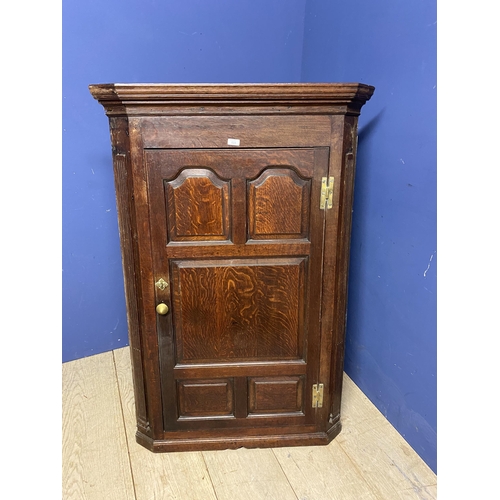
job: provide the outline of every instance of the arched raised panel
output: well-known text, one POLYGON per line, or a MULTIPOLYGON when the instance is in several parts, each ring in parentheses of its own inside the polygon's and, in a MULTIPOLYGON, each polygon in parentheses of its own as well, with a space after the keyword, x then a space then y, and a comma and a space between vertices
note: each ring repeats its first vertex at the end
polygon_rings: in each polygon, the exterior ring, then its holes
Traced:
POLYGON ((173 181, 165 181, 165 187, 168 233, 168 241, 198 241, 225 240, 229 239, 230 221, 229 209, 230 205, 230 189, 229 182, 224 181, 209 169, 185 169, 173 181))
POLYGON ((258 178, 248 183, 248 235, 250 239, 258 240, 307 238, 309 233, 309 212, 310 190, 311 180, 303 179, 291 168, 279 168, 269 167, 258 178))

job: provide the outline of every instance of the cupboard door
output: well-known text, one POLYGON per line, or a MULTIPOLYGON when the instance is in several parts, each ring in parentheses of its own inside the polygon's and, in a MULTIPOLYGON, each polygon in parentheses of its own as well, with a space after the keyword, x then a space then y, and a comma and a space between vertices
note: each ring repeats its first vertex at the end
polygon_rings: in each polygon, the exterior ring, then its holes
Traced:
POLYGON ((165 304, 169 309, 157 315, 164 425, 166 431, 285 425, 293 425, 295 430, 315 428, 316 423, 311 394, 312 385, 318 382, 321 304, 321 281, 324 235, 324 211, 320 210, 321 179, 328 174, 328 148, 302 148, 298 149, 145 150, 151 226, 156 304, 165 304))

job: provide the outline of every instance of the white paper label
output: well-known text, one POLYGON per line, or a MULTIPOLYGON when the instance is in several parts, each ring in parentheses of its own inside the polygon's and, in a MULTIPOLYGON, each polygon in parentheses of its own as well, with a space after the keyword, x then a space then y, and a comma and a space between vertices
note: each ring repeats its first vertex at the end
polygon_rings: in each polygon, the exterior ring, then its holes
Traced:
POLYGON ((228 138, 227 144, 229 145, 236 146, 240 146, 240 140, 238 139, 228 138))

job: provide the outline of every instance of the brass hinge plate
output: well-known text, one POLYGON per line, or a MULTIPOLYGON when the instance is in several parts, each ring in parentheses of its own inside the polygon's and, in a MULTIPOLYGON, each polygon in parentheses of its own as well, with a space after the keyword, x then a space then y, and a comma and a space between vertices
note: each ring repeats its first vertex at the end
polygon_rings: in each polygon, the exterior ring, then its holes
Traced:
POLYGON ((333 197, 334 181, 334 177, 322 177, 321 191, 320 202, 320 209, 324 210, 327 209, 331 209, 333 206, 333 197))
POLYGON ((312 407, 315 408, 321 408, 323 405, 323 384, 313 384, 312 389, 312 407))

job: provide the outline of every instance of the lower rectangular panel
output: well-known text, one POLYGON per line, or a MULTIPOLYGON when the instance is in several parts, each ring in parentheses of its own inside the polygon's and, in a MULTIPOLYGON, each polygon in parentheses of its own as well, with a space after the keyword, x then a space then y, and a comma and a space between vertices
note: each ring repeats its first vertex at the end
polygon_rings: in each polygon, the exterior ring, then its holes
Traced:
POLYGON ((298 413, 302 414, 303 406, 303 394, 304 378, 296 376, 280 377, 263 377, 249 378, 249 414, 254 415, 263 414, 298 413))
POLYGON ((234 409, 233 398, 233 379, 212 379, 210 380, 177 380, 178 400, 178 410, 179 418, 188 417, 216 417, 233 416, 234 409))
POLYGON ((172 425, 165 428, 165 432, 172 436, 177 431, 188 431, 196 436, 212 428, 216 432, 228 432, 236 433, 238 428, 241 435, 250 433, 259 428, 261 432, 280 426, 287 428, 291 426, 307 432, 319 429, 310 426, 315 421, 313 411, 305 412, 304 397, 305 375, 281 375, 281 376, 235 377, 180 379, 176 379, 176 418, 172 425))

